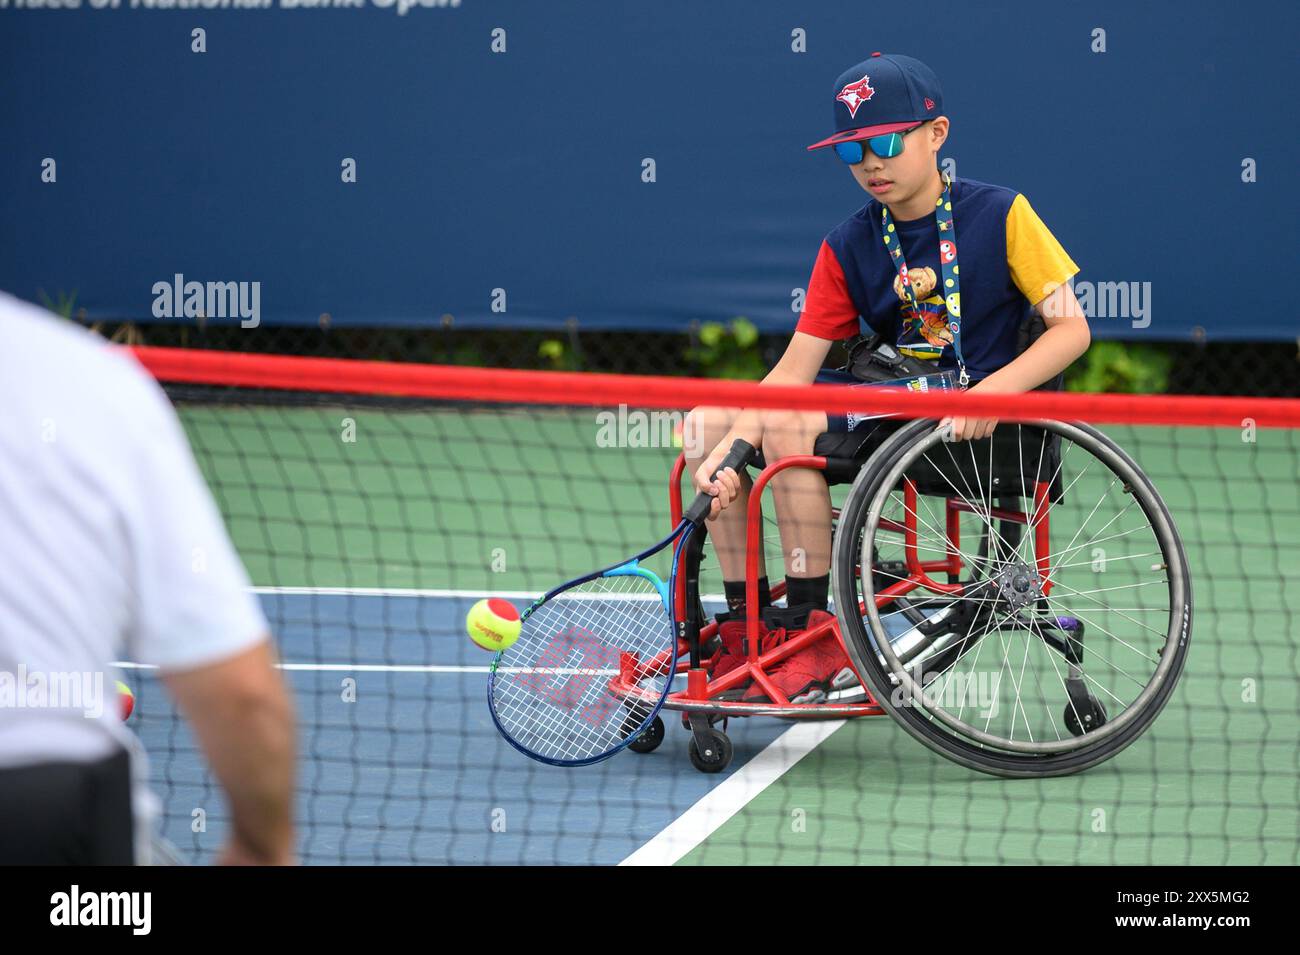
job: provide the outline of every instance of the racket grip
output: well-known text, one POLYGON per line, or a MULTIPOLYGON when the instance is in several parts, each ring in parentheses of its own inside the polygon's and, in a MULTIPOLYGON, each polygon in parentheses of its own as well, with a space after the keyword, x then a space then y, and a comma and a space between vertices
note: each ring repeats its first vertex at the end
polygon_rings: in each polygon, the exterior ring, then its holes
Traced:
MULTIPOLYGON (((742 439, 737 438, 733 442, 730 450, 713 475, 714 479, 722 471, 731 467, 738 473, 752 462, 756 454, 755 447, 742 439)), ((697 527, 710 513, 713 496, 702 490, 682 516, 697 527)))

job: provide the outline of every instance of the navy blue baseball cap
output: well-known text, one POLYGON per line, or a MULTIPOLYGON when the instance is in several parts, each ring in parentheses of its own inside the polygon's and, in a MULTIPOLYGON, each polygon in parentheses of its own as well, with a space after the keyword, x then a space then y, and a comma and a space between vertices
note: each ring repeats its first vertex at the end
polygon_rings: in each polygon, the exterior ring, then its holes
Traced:
POLYGON ((905 130, 942 114, 942 91, 937 77, 927 65, 912 57, 877 52, 839 75, 834 88, 835 134, 806 148, 810 150, 905 130))

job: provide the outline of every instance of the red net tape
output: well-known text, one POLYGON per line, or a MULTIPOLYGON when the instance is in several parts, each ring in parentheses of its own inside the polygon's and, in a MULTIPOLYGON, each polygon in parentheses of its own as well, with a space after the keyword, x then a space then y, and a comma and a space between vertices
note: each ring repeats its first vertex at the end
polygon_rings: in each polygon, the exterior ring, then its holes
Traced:
MULTIPOLYGON (((138 347, 130 350, 159 381, 179 383, 484 402, 595 406, 634 402, 639 407, 685 409, 701 405, 717 405, 848 412, 864 410, 863 392, 837 385, 781 386, 721 380, 477 368, 138 347)), ((1295 427, 1300 424, 1300 400, 1195 396, 1146 396, 1045 392, 1009 395, 941 392, 924 394, 895 389, 871 388, 869 408, 873 413, 931 417, 958 414, 1022 421, 1046 419, 1115 423, 1221 426, 1295 427)))

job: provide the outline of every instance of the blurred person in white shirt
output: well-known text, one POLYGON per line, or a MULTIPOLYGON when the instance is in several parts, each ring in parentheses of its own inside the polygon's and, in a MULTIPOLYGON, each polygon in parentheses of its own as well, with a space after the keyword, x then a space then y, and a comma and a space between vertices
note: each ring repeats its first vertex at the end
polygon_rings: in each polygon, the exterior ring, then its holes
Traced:
POLYGON ((112 662, 122 654, 160 669, 162 680, 191 726, 229 802, 233 831, 218 860, 235 864, 286 864, 295 860, 292 815, 295 730, 290 696, 276 667, 268 626, 172 408, 161 389, 131 356, 67 321, 0 292, 0 864, 131 864, 150 842, 143 760, 134 736, 120 719, 112 662))

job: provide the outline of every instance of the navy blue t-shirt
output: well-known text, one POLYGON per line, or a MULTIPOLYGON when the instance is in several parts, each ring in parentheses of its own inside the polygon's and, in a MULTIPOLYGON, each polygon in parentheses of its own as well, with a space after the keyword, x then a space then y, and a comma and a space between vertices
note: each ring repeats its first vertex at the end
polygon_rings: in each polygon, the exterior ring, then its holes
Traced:
MULTIPOLYGON (((933 214, 911 221, 894 221, 921 313, 914 312, 903 294, 897 268, 881 238, 881 202, 873 199, 824 237, 796 330, 834 341, 859 335, 859 319, 913 355, 938 359, 940 369, 956 368, 948 321, 954 302, 943 294, 939 231, 933 214)), ((1016 358, 1019 330, 1035 306, 1079 270, 1022 195, 1008 188, 958 178, 951 185, 957 270, 960 288, 961 347, 971 380, 979 380, 1016 358)))

